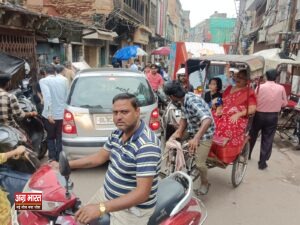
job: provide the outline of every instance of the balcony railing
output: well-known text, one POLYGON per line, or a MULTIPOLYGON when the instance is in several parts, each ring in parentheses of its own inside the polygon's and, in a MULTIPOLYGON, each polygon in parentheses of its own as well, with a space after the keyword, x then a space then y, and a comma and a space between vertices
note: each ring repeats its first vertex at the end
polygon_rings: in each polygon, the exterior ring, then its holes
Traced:
POLYGON ((128 5, 124 3, 124 0, 114 0, 114 5, 115 9, 120 9, 125 13, 127 17, 135 21, 136 22, 140 23, 144 23, 144 16, 143 16, 138 13, 132 8, 128 5))

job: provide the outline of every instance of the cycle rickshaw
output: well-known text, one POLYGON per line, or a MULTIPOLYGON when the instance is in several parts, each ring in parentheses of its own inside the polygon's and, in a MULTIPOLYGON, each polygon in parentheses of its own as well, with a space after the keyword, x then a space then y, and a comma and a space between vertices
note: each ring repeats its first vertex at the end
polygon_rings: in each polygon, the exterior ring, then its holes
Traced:
POLYGON ((280 74, 278 78, 277 83, 284 87, 288 98, 288 104, 281 110, 277 127, 277 132, 282 140, 285 136, 291 139, 293 135, 298 136, 298 144, 300 141, 300 130, 299 126, 300 122, 300 105, 299 101, 300 95, 300 61, 294 54, 289 54, 290 58, 284 58, 280 57, 281 49, 276 48, 274 49, 270 49, 264 50, 254 53, 254 55, 264 57, 265 61, 265 71, 271 68, 277 69, 280 74))
MULTIPOLYGON (((259 56, 225 55, 213 55, 211 56, 207 56, 196 59, 191 59, 187 60, 186 65, 187 77, 188 75, 191 83, 197 87, 198 94, 202 95, 206 87, 208 78, 211 78, 217 76, 226 76, 226 70, 228 65, 233 65, 238 69, 246 69, 248 78, 247 87, 248 85, 248 99, 249 97, 249 87, 254 88, 256 82, 260 79, 263 74, 264 66, 264 58, 259 56), (196 79, 200 85, 195 84, 196 79)), ((249 140, 249 132, 253 118, 251 115, 247 115, 248 119, 248 125, 244 132, 243 137, 244 140, 242 145, 239 150, 238 154, 230 155, 230 160, 228 160, 228 155, 223 150, 225 146, 214 139, 207 161, 208 168, 218 167, 224 169, 231 165, 232 165, 231 179, 233 187, 237 187, 242 181, 246 171, 248 158, 250 149, 249 140)), ((185 163, 183 170, 184 170, 196 180, 200 175, 196 167, 194 157, 189 155, 187 144, 182 144, 181 152, 178 154, 178 148, 169 148, 164 154, 164 158, 166 163, 164 171, 166 175, 173 172, 177 167, 176 163, 178 162, 177 157, 184 157, 185 163)), ((225 78, 221 80, 227 79, 225 78)))

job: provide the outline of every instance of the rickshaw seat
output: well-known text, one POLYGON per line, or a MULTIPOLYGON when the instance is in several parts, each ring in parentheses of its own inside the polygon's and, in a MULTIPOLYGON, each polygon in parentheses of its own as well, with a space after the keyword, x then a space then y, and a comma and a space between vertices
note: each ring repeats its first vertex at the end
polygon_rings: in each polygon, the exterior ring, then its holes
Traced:
POLYGON ((280 85, 282 85, 285 89, 286 94, 289 99, 290 94, 291 96, 291 90, 292 86, 293 85, 289 84, 284 83, 286 84, 281 83, 280 85))
MULTIPOLYGON (((209 153, 209 157, 214 158, 216 158, 225 164, 229 164, 229 163, 233 162, 238 155, 234 154, 230 154, 226 148, 227 140, 226 142, 224 141, 225 139, 221 137, 216 137, 214 136, 212 145, 209 153)), ((248 117, 248 121, 247 126, 244 133, 245 139, 244 143, 241 147, 240 151, 241 151, 243 147, 248 140, 249 140, 249 135, 248 137, 254 118, 254 114, 249 114, 248 117)))
POLYGON ((288 104, 285 106, 289 108, 293 108, 298 104, 296 102, 292 100, 288 100, 288 104))

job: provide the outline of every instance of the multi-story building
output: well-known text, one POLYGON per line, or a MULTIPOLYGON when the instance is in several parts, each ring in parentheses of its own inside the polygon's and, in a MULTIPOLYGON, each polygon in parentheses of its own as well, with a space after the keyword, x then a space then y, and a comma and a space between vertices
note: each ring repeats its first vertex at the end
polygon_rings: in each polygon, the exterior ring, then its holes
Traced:
POLYGON ((246 54, 269 48, 280 47, 287 55, 289 49, 294 50, 299 49, 298 44, 300 40, 298 32, 300 31, 300 0, 241 0, 239 23, 242 24, 240 32, 236 34, 239 38, 239 48, 241 53, 246 54))
POLYGON ((169 42, 183 41, 187 41, 188 34, 190 26, 189 13, 189 11, 182 10, 182 6, 179 0, 168 0, 167 17, 167 33, 166 37, 169 42))
POLYGON ((225 13, 221 13, 215 12, 214 14, 210 16, 210 18, 203 21, 198 24, 194 27, 190 29, 190 32, 189 41, 196 42, 203 42, 216 43, 221 44, 230 43, 232 39, 232 33, 235 27, 236 23, 236 19, 234 18, 227 18, 227 16, 225 13))
MULTIPOLYGON (((39 35, 48 35, 44 31, 42 24, 46 22, 49 18, 47 16, 32 12, 25 9, 17 5, 7 2, 0 1, 1 20, 0 21, 0 51, 10 55, 18 57, 23 59, 27 61, 30 66, 31 71, 29 75, 33 75, 33 81, 36 77, 38 67, 36 55, 36 40, 39 35)), ((24 78, 25 71, 21 69, 13 76, 12 81, 12 87, 17 88, 20 83, 20 80, 24 78)))
POLYGON ((87 0, 83 1, 79 0, 68 1, 58 0, 18 0, 19 4, 32 12, 46 16, 49 20, 42 22, 47 35, 41 35, 36 38, 37 45, 36 50, 39 61, 42 64, 50 63, 54 55, 60 56, 62 62, 66 60, 71 61, 80 61, 84 59, 90 66, 95 67, 103 66, 110 63, 115 52, 120 48, 127 45, 137 44, 149 53, 155 48, 165 45, 170 41, 184 41, 187 35, 189 26, 189 11, 183 11, 179 0, 87 0))

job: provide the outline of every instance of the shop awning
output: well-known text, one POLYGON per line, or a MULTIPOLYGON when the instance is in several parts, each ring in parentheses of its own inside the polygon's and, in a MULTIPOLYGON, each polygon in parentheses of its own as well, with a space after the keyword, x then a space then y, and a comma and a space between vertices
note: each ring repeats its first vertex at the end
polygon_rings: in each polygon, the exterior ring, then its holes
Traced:
POLYGON ((83 33, 83 39, 91 39, 102 40, 113 41, 115 37, 119 36, 117 34, 117 33, 109 31, 105 31, 97 29, 95 30, 84 30, 83 33))

